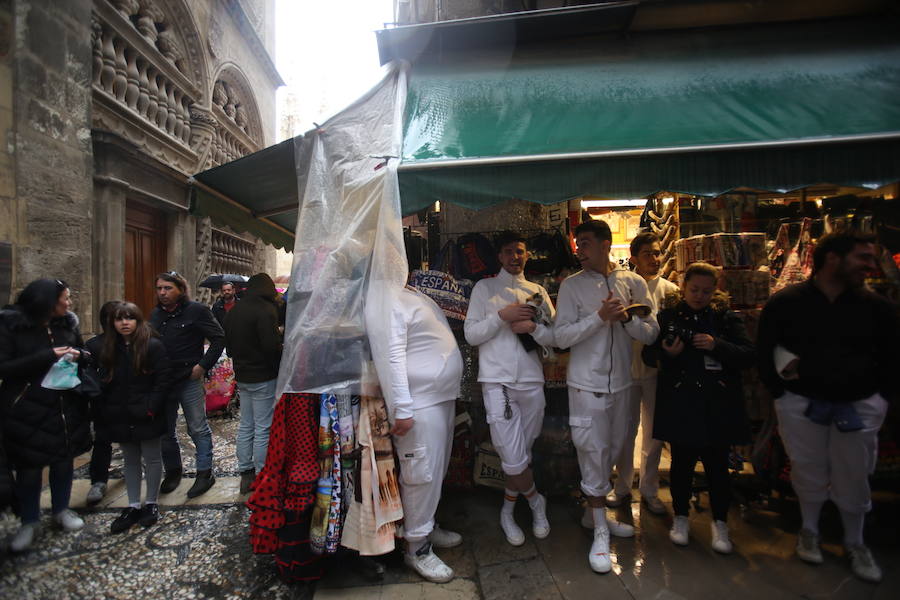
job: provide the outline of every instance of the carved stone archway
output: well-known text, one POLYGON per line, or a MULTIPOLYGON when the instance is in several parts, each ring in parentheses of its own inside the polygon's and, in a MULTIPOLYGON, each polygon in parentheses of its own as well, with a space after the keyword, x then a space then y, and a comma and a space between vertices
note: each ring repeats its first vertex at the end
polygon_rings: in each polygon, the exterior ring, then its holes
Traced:
POLYGON ((252 89, 246 77, 239 67, 232 63, 225 63, 217 74, 213 88, 211 112, 217 123, 212 144, 205 164, 207 168, 231 161, 261 149, 265 143, 265 138, 258 106, 252 89))

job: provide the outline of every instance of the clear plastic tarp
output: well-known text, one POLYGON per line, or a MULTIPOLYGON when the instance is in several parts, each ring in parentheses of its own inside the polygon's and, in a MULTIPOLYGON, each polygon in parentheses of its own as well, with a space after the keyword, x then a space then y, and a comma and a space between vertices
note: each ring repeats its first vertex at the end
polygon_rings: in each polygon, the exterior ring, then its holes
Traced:
POLYGON ((377 319, 367 332, 365 314, 367 301, 376 311, 390 305, 390 296, 406 282, 407 265, 403 243, 397 170, 402 142, 402 118, 405 102, 408 65, 392 64, 386 77, 365 96, 298 141, 295 150, 300 201, 287 310, 284 350, 278 382, 278 393, 362 393, 361 382, 374 353, 376 368, 379 362, 378 341, 387 339, 387 319, 377 319))

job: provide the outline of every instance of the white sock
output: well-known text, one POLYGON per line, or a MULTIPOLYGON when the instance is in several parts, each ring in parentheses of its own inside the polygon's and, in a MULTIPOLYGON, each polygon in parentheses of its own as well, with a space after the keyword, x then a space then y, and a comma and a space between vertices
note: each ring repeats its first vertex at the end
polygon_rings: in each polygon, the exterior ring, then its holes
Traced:
POLYGON ((802 519, 802 528, 812 532, 818 535, 819 529, 819 523, 821 511, 824 504, 824 502, 816 502, 800 501, 800 507, 802 519))
POLYGON ((141 507, 141 503, 139 502, 135 503, 129 503, 129 507, 137 509, 140 509, 141 507))
POLYGON ((515 506, 519 492, 507 489, 505 489, 504 494, 504 501, 502 509, 502 512, 510 514, 513 514, 515 506))
POLYGON ((530 507, 533 511, 540 501, 542 497, 537 491, 535 486, 533 484, 530 489, 524 493, 524 495, 528 501, 530 507))
POLYGON ((605 506, 600 508, 592 508, 592 514, 594 521, 594 526, 595 530, 603 528, 603 529, 608 528, 605 506))
POLYGON ((863 545, 863 530, 865 513, 851 513, 840 509, 840 514, 844 531, 844 542, 846 547, 853 547, 863 545))
POLYGON ((427 542, 427 538, 420 538, 418 539, 407 539, 407 553, 412 556, 414 556, 418 550, 425 546, 427 542))

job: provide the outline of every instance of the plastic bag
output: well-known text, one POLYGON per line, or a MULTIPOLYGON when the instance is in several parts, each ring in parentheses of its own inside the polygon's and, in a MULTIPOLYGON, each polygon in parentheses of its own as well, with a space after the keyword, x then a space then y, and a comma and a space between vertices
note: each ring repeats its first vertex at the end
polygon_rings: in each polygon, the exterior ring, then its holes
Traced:
POLYGON ((71 354, 66 354, 52 365, 42 381, 41 386, 47 389, 60 390, 71 390, 82 383, 78 376, 78 365, 72 359, 71 354))

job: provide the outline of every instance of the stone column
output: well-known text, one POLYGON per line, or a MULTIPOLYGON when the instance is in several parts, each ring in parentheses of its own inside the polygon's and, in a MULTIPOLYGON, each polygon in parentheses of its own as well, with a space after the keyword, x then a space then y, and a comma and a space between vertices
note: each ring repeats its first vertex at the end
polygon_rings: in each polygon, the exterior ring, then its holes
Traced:
MULTIPOLYGON (((93 304, 97 312, 102 304, 108 300, 124 298, 125 292, 125 238, 126 216, 126 196, 130 186, 127 182, 108 176, 95 176, 94 181, 93 257, 94 296, 93 304)), ((99 332, 99 323, 84 323, 83 329, 99 332)))

